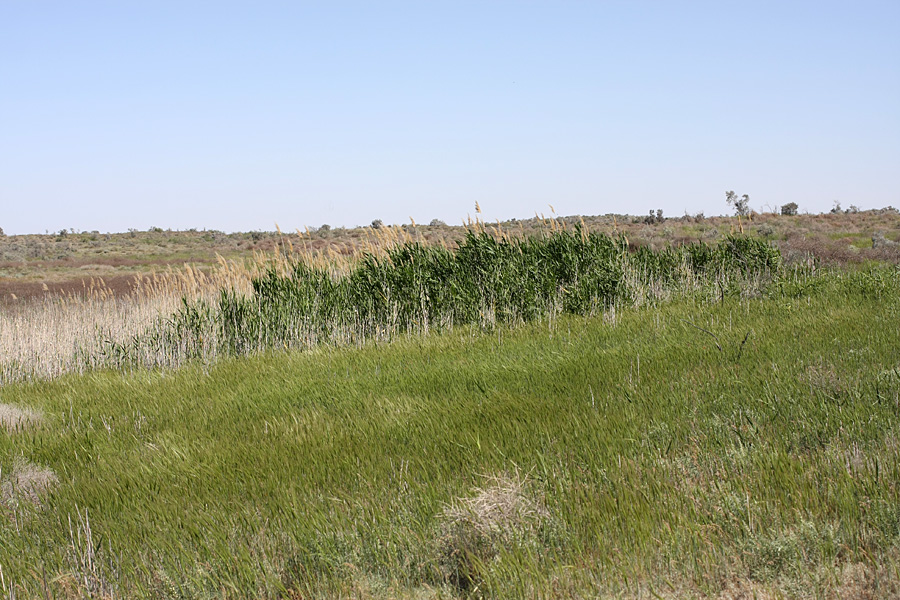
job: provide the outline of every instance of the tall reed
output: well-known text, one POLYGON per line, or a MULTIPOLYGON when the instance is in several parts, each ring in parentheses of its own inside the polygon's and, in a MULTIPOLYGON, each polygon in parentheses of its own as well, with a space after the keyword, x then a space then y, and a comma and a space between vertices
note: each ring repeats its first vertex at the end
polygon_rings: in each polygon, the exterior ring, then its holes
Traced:
POLYGON ((760 238, 729 236, 713 247, 702 243, 654 251, 644 247, 630 252, 627 238, 587 232, 581 225, 569 230, 554 221, 540 236, 514 237, 499 228, 473 222, 457 248, 423 244, 400 228, 373 229, 361 255, 324 254, 308 246, 295 248, 289 241, 270 255, 258 254, 244 263, 221 260, 216 268, 206 272, 189 266, 138 279, 131 294, 116 297, 99 282, 78 296, 54 296, 0 313, 0 382, 50 377, 97 368, 176 367, 189 360, 213 361, 220 355, 240 355, 280 348, 308 348, 323 344, 360 344, 368 340, 388 340, 395 336, 471 325, 482 329, 553 318, 562 313, 592 314, 622 305, 640 304, 705 290, 711 295, 722 294, 734 282, 776 271, 781 264, 779 252, 760 238))

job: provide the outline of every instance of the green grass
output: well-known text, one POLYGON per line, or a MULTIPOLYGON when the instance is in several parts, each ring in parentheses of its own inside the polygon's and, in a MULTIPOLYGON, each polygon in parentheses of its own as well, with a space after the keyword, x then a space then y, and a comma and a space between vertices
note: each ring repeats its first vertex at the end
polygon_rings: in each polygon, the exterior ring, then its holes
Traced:
POLYGON ((900 574, 900 272, 878 269, 771 283, 761 297, 726 296, 720 303, 690 299, 593 317, 570 316, 488 332, 463 326, 441 335, 400 337, 390 344, 263 355, 168 371, 100 372, 50 382, 0 387, 0 403, 42 410, 44 424, 8 434, 0 428, 0 481, 24 462, 52 469, 59 480, 35 507, 19 494, 6 493, 0 520, 0 557, 4 586, 24 597, 110 595, 125 597, 458 597, 714 596, 738 589, 800 597, 896 593, 900 574), (531 511, 519 518, 464 514, 465 501, 500 481, 531 511))

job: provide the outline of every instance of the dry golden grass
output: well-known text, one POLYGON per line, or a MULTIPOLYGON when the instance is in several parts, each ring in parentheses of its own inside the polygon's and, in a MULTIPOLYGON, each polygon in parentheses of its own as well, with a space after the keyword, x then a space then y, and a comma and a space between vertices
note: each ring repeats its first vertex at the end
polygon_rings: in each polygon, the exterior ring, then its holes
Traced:
POLYGON ((132 291, 123 295, 110 290, 102 280, 93 280, 82 294, 51 294, 18 304, 5 307, 0 313, 0 383, 20 380, 53 378, 68 372, 80 372, 99 363, 105 341, 126 344, 162 316, 170 315, 180 307, 183 299, 214 298, 225 286, 244 294, 249 291, 253 267, 223 260, 214 270, 205 272, 187 265, 181 270, 168 269, 161 273, 137 277, 132 291))
MULTIPOLYGON (((414 240, 404 229, 395 227, 365 230, 366 240, 354 246, 336 250, 334 246, 317 247, 310 233, 299 232, 294 236, 282 236, 270 252, 255 252, 243 260, 227 260, 218 254, 216 264, 204 270, 186 263, 177 269, 170 266, 161 271, 135 275, 131 289, 124 293, 107 285, 102 278, 90 279, 79 293, 48 293, 0 307, 0 384, 15 381, 54 378, 67 373, 78 373, 108 364, 103 352, 112 345, 127 345, 159 321, 175 313, 186 301, 215 300, 225 288, 243 296, 252 293, 252 279, 271 268, 283 275, 297 260, 340 276, 364 253, 381 256, 389 247, 414 240)), ((144 357, 147 364, 167 364, 165 357, 144 357)))
POLYGON ((6 404, 0 403, 0 427, 10 433, 14 433, 40 423, 43 419, 41 413, 33 409, 18 407, 6 404))
POLYGON ((56 474, 50 469, 37 465, 20 458, 14 461, 10 472, 0 472, 0 506, 8 508, 14 508, 17 502, 25 501, 35 505, 39 504, 41 496, 49 490, 58 480, 56 474))

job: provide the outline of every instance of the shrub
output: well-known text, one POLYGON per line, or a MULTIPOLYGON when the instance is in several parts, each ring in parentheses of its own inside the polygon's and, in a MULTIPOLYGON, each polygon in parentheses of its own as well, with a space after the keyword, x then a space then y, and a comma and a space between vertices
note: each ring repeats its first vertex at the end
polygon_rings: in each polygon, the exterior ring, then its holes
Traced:
POLYGON ((648 216, 644 217, 643 221, 645 224, 649 224, 662 223, 664 220, 663 215, 663 211, 660 209, 655 210, 657 211, 650 210, 648 216))
POLYGON ((791 202, 786 204, 781 207, 781 214, 785 216, 796 216, 798 213, 798 206, 796 202, 791 202))

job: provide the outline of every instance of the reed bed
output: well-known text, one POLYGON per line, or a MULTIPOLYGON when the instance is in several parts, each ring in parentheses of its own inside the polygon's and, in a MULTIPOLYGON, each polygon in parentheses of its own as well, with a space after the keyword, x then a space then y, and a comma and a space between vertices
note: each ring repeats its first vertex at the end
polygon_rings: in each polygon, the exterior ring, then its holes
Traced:
POLYGON ((115 359, 109 353, 118 345, 127 344, 158 326, 164 316, 175 313, 184 303, 212 299, 225 287, 238 291, 249 290, 253 270, 261 263, 262 257, 256 257, 253 262, 239 263, 222 260, 216 269, 206 272, 187 265, 181 270, 172 269, 146 276, 137 276, 131 291, 125 294, 115 294, 100 278, 85 284, 83 293, 53 294, 15 304, 9 304, 0 309, 0 384, 16 381, 54 378, 67 373, 81 373, 88 369, 109 366, 115 359))
POLYGON ((318 263, 293 257, 273 261, 251 279, 249 293, 226 287, 212 302, 208 297, 184 301, 171 317, 159 320, 128 344, 109 343, 104 356, 113 357, 112 366, 177 366, 189 360, 212 361, 221 356, 239 356, 277 349, 308 349, 323 345, 361 345, 371 340, 388 341, 402 335, 422 335, 469 325, 483 331, 502 326, 557 319, 561 314, 593 315, 620 307, 659 302, 689 294, 723 295, 775 274, 780 266, 780 254, 763 240, 731 235, 714 247, 701 243, 658 251, 643 248, 631 253, 626 238, 554 228, 546 236, 526 238, 512 237, 498 229, 490 231, 482 225, 471 229, 455 249, 394 239, 343 263, 318 263))
POLYGON ((210 362, 218 358, 281 349, 366 343, 472 325, 486 331, 497 326, 553 319, 562 314, 592 315, 626 305, 651 304, 687 294, 723 295, 776 273, 782 263, 777 250, 760 238, 728 236, 714 246, 699 243, 655 251, 645 247, 630 251, 626 237, 588 232, 582 224, 569 229, 563 221, 547 220, 542 235, 527 237, 476 221, 469 222, 465 238, 454 247, 422 244, 408 229, 393 227, 367 230, 367 238, 355 254, 316 249, 301 231, 297 246, 285 237, 272 254, 259 254, 244 262, 221 260, 208 272, 189 267, 138 278, 131 293, 116 296, 96 280, 79 295, 51 296, 0 313, 0 382, 45 379, 102 368, 170 368, 195 360, 210 362))

